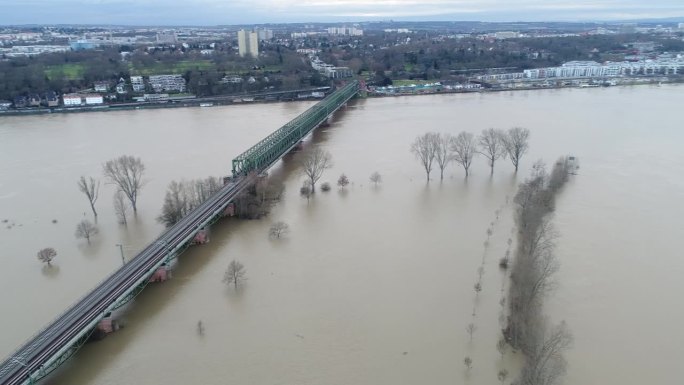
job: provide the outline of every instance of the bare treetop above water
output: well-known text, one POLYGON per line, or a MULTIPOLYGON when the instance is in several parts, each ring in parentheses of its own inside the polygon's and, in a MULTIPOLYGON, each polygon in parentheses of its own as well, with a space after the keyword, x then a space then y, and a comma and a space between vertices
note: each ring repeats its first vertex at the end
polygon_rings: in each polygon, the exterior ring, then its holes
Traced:
POLYGON ((132 156, 124 155, 108 161, 103 164, 103 172, 105 176, 112 183, 116 185, 129 199, 134 212, 137 212, 137 200, 140 189, 143 187, 144 183, 142 179, 145 171, 145 166, 140 159, 132 156))

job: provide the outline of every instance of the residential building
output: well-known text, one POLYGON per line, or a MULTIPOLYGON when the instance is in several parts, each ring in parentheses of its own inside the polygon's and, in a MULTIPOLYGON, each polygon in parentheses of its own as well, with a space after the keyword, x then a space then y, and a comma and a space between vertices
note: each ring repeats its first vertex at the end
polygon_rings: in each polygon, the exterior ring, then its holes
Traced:
POLYGON ((103 104, 103 99, 102 95, 96 94, 89 94, 84 97, 86 106, 87 105, 94 105, 103 104))
POLYGON ((257 29, 257 36, 259 41, 264 41, 271 40, 273 37, 273 31, 269 29, 257 29))
POLYGON ((75 94, 65 94, 62 96, 63 104, 65 107, 74 106, 81 106, 83 102, 82 99, 81 95, 75 94))
POLYGON ((44 94, 43 99, 43 104, 48 107, 54 107, 58 106, 59 102, 57 95, 54 91, 49 91, 44 94))
POLYGON ((94 85, 94 91, 97 92, 108 92, 109 86, 109 82, 104 81, 102 82, 95 82, 94 85))
POLYGON ((226 75, 221 81, 221 83, 228 84, 239 84, 243 82, 243 78, 239 76, 234 76, 236 75, 230 76, 226 75))
POLYGON ((175 32, 171 31, 172 32, 161 32, 156 34, 156 41, 157 43, 166 44, 173 44, 177 43, 177 36, 175 32))
POLYGON ((363 31, 364 30, 353 27, 329 27, 331 28, 327 28, 327 30, 328 34, 333 35, 359 36, 363 36, 363 31))
POLYGON ((245 29, 238 31, 238 45, 239 55, 242 57, 249 55, 255 58, 258 57, 259 49, 259 39, 256 32, 245 31, 245 29))
POLYGON ((133 91, 134 92, 143 92, 145 91, 145 87, 144 80, 142 76, 131 76, 130 78, 133 91))
POLYGON ((185 92, 186 88, 186 82, 184 78, 180 75, 174 74, 167 74, 165 75, 151 75, 148 80, 150 85, 156 93, 164 92, 168 91, 185 92))
POLYGON ((39 94, 30 94, 28 98, 28 106, 32 107, 36 107, 40 106, 41 102, 41 98, 39 94))
POLYGON ((350 68, 346 67, 339 67, 327 66, 324 71, 324 74, 328 77, 332 79, 336 79, 349 77, 353 76, 353 74, 350 68))
POLYGON ((122 78, 120 78, 116 86, 116 90, 117 94, 125 94, 127 93, 126 88, 126 84, 124 79, 122 78))
POLYGON ((17 96, 13 98, 14 109, 15 108, 22 108, 27 107, 28 103, 28 99, 24 96, 17 96))

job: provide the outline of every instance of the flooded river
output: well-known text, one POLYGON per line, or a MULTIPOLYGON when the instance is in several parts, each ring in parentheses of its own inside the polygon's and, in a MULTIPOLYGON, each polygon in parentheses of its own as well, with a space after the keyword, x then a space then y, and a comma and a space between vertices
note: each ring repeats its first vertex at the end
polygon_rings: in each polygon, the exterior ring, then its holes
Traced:
MULTIPOLYGON (((357 100, 338 114, 333 124, 317 131, 304 146, 320 146, 331 152, 335 165, 321 178, 334 184, 342 172, 353 182, 343 191, 317 192, 309 202, 297 193, 303 179, 297 170, 297 155, 288 157, 271 171, 285 180, 286 193, 267 219, 255 221, 224 220, 212 229, 210 244, 191 248, 182 255, 170 281, 151 285, 134 301, 124 318, 125 328, 102 341, 88 345, 47 382, 54 384, 393 384, 493 384, 500 367, 516 373, 521 353, 506 352, 502 360, 496 348, 503 278, 497 264, 512 233, 512 206, 507 202, 536 159, 551 162, 564 153, 579 156, 581 169, 560 194, 554 218, 559 231, 557 288, 545 305, 552 321, 567 320, 576 340, 568 354, 567 384, 620 384, 671 383, 678 381, 679 358, 684 356, 684 313, 678 293, 683 291, 684 261, 679 243, 683 233, 684 159, 680 106, 684 88, 679 86, 575 89, 357 100), (499 161, 492 177, 483 158, 476 158, 468 180, 456 165, 450 165, 441 184, 436 171, 430 184, 408 148, 416 136, 426 131, 453 132, 522 126, 531 129, 531 146, 516 176, 509 161, 499 161), (238 292, 221 282, 227 264, 234 259, 244 263, 248 280, 238 292), (290 233, 281 240, 268 239, 268 227, 278 219, 289 223, 290 233), (484 260, 483 289, 477 296, 473 288, 484 260), (374 187, 368 179, 374 170, 382 174, 383 182, 374 187), (473 357, 469 373, 462 364, 465 356, 473 357), (477 327, 471 339, 465 327, 471 322, 477 327), (484 244, 490 225, 494 229, 487 248, 484 244), (201 319, 205 335, 197 335, 196 326, 201 319)), ((116 244, 124 244, 125 258, 131 258, 164 228, 156 222, 169 181, 228 174, 232 158, 313 104, 293 103, 0 118, 0 221, 0 292, 0 355, 4 357, 123 263, 116 244), (97 204, 99 233, 90 244, 74 237, 76 222, 92 216, 87 200, 75 187, 80 175, 101 177, 101 163, 122 154, 140 156, 146 165, 146 184, 140 195, 138 216, 126 227, 117 224, 112 205, 113 185, 103 184, 97 204), (43 267, 34 255, 43 247, 54 247, 58 253, 51 269, 43 267)))

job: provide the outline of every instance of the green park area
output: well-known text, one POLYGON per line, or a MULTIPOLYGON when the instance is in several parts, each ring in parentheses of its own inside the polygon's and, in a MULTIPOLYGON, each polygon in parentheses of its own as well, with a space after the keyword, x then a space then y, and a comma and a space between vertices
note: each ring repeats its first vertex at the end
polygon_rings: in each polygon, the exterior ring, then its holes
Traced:
POLYGON ((185 60, 173 63, 157 62, 151 65, 146 65, 143 67, 137 67, 132 64, 129 65, 130 75, 145 76, 163 74, 183 74, 188 71, 193 70, 211 70, 216 68, 215 63, 210 60, 185 60))
POLYGON ((58 78, 69 80, 76 80, 81 79, 85 70, 85 65, 76 63, 65 63, 65 64, 49 66, 44 71, 47 78, 52 80, 58 78))

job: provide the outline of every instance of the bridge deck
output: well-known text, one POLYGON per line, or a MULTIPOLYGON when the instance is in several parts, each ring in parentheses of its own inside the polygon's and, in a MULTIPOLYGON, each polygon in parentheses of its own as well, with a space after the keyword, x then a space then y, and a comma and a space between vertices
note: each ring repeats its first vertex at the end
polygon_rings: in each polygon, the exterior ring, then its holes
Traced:
POLYGON ((193 238, 197 231, 206 226, 223 213, 228 204, 243 190, 253 182, 253 177, 246 176, 249 171, 264 171, 273 164, 295 144, 328 118, 337 109, 358 92, 358 82, 353 81, 314 106, 251 148, 233 161, 235 178, 223 188, 165 232, 130 261, 103 281, 99 285, 8 357, 0 365, 0 385, 30 384, 45 376, 67 357, 78 349, 79 343, 87 339, 97 324, 109 312, 139 292, 134 290, 144 285, 156 270, 184 248, 193 238))

